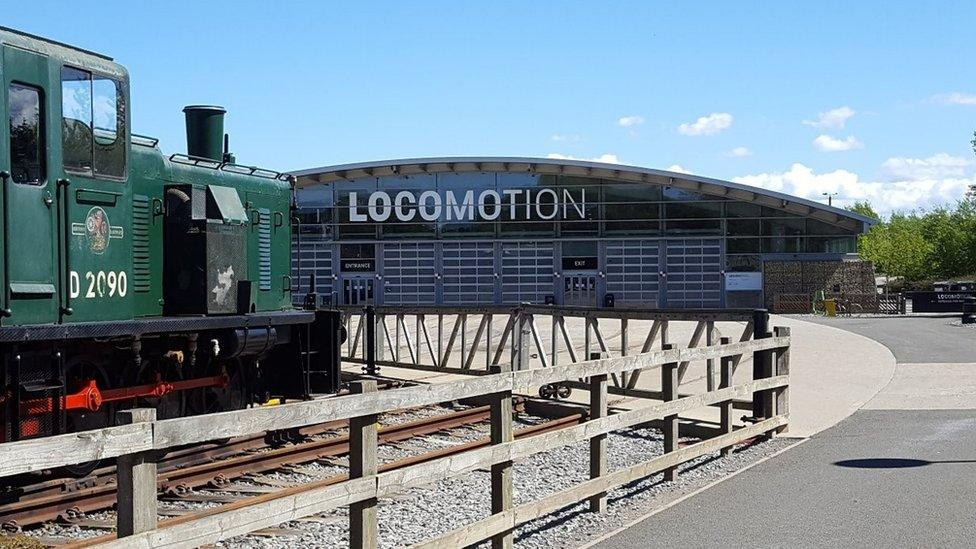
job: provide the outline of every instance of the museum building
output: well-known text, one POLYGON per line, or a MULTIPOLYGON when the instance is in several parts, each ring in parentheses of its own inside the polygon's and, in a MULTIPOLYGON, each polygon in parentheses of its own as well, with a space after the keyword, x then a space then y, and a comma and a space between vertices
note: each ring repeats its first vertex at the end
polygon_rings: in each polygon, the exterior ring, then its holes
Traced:
POLYGON ((764 304, 763 266, 772 261, 856 261, 857 236, 867 230, 874 220, 849 211, 760 188, 687 174, 619 165, 567 160, 486 157, 411 159, 341 165, 297 171, 297 214, 292 275, 296 300, 312 289, 334 305, 461 305, 530 303, 591 306, 682 308, 753 307, 764 304))

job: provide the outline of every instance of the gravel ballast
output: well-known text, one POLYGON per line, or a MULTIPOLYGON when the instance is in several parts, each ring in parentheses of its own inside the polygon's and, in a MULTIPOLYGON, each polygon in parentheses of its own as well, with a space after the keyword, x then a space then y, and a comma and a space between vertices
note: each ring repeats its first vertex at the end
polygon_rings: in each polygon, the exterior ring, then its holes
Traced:
MULTIPOLYGON (((602 514, 588 513, 586 501, 523 525, 515 531, 516 546, 528 548, 580 546, 690 492, 796 443, 795 439, 780 438, 738 449, 730 456, 721 459, 716 453, 681 465, 677 481, 666 483, 659 474, 612 491, 608 495, 608 509, 602 514)), ((437 482, 424 488, 410 490, 394 498, 381 500, 379 506, 380 546, 385 547, 403 547, 443 534, 486 517, 490 514, 490 476, 487 471, 478 470, 453 479, 437 482)), ((515 503, 519 504, 535 500, 588 479, 589 463, 589 445, 585 442, 556 449, 514 462, 515 503)), ((288 548, 296 546, 321 547, 348 547, 348 509, 341 508, 313 519, 287 523, 281 526, 294 535, 270 537, 242 536, 221 542, 221 546, 233 548, 288 548)), ((651 429, 633 429, 610 434, 608 442, 608 469, 612 471, 641 462, 663 451, 661 432, 651 429)), ((429 451, 441 447, 445 440, 454 437, 439 435, 436 441, 411 440, 412 451, 429 444, 429 451)), ((521 416, 521 426, 538 423, 540 418, 521 416)))

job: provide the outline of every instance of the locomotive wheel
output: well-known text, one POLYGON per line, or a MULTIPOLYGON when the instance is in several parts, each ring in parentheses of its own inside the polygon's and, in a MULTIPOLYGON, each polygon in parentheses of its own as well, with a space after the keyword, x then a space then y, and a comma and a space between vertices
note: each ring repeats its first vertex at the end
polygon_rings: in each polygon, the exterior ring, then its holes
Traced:
MULTIPOLYGON (((184 392, 174 392, 161 397, 147 397, 138 399, 140 405, 157 409, 156 415, 157 419, 170 419, 185 416, 186 401, 184 392)), ((158 359, 156 360, 144 360, 142 369, 139 375, 138 384, 155 383, 158 375, 165 381, 180 380, 180 372, 175 368, 158 359)))
MULTIPOLYGON (((65 371, 66 389, 69 394, 77 391, 87 384, 87 380, 94 379, 100 388, 110 387, 107 374, 92 356, 82 355, 68 358, 65 365, 65 371)), ((89 410, 68 410, 65 414, 65 432, 74 432, 105 428, 114 424, 113 420, 115 408, 112 404, 103 404, 98 411, 93 412, 89 410)), ((62 467, 66 472, 75 477, 83 477, 88 475, 100 464, 100 460, 95 460, 62 467)))
POLYGON ((187 410, 190 415, 198 415, 243 409, 248 405, 246 380, 239 362, 235 360, 227 364, 226 368, 229 380, 225 387, 212 387, 191 391, 187 396, 187 410))

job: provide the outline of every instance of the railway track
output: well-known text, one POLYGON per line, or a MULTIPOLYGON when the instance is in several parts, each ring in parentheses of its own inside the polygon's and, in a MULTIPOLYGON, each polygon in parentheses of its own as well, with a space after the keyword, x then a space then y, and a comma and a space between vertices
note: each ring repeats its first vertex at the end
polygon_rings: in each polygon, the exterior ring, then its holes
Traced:
MULTIPOLYGON (((288 434, 290 438, 318 437, 278 447, 269 447, 265 435, 233 439, 223 444, 212 444, 170 453, 160 461, 157 482, 161 497, 173 500, 229 502, 247 499, 239 493, 271 492, 274 488, 265 486, 263 490, 243 488, 233 480, 252 475, 288 469, 299 465, 338 457, 348 452, 349 438, 342 432, 347 422, 332 422, 306 427, 288 434), (202 497, 194 491, 202 488, 217 495, 202 497), (219 496, 221 489, 228 489, 228 496, 219 496)), ((0 523, 5 531, 14 531, 51 521, 100 528, 112 526, 87 519, 87 513, 111 508, 116 502, 114 467, 104 467, 83 479, 52 479, 21 486, 0 494, 0 523)), ((410 439, 481 423, 489 419, 489 407, 481 406, 411 421, 382 426, 379 431, 379 444, 392 444, 410 439)), ((381 471, 398 468, 487 445, 489 441, 486 437, 465 443, 449 446, 434 452, 411 456, 384 464, 381 471)), ((529 436, 574 424, 584 419, 581 413, 518 430, 516 436, 529 436)), ((336 483, 346 479, 346 475, 337 475, 314 483, 336 483)))

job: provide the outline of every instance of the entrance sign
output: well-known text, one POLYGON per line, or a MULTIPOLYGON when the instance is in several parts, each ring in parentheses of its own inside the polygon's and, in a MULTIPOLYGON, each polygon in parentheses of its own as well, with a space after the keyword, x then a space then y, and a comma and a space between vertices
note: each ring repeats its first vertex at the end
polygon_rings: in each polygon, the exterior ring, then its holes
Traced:
POLYGON ((976 296, 976 292, 908 292, 904 295, 912 301, 912 308, 913 312, 963 312, 963 306, 965 302, 965 298, 971 296, 976 296))
POLYGON ((371 272, 375 271, 375 261, 367 259, 345 259, 341 261, 341 272, 371 272))

